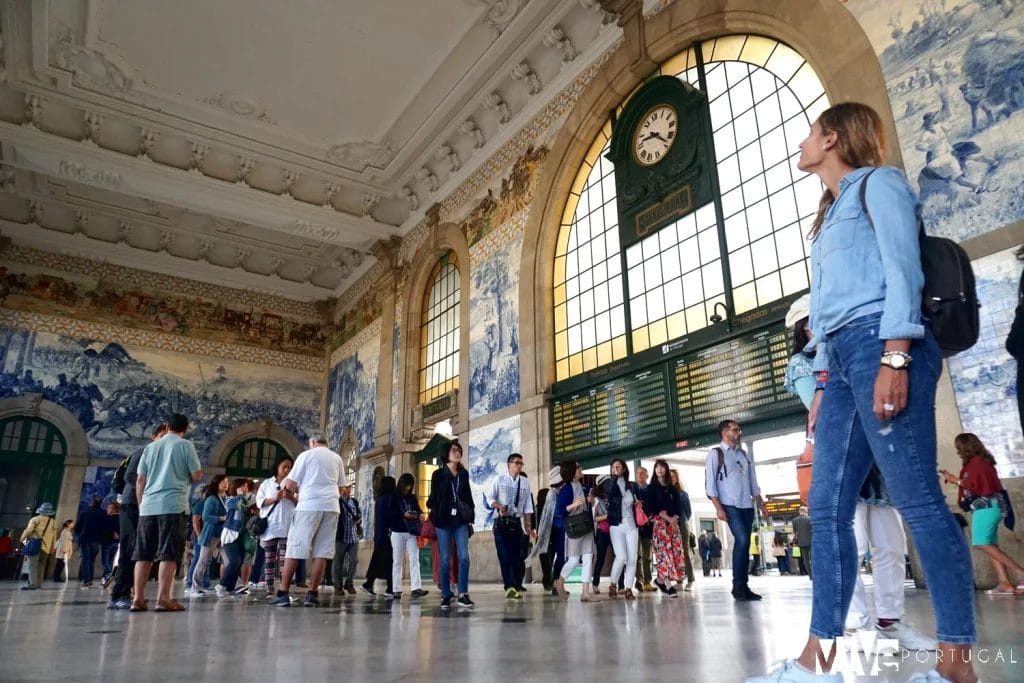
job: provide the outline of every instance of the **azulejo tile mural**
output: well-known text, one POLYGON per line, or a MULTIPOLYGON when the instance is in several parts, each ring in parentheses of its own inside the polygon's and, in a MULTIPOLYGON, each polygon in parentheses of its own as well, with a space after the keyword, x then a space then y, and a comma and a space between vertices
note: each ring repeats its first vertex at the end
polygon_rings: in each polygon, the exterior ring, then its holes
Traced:
MULTIPOLYGON (((507 457, 512 453, 521 451, 521 432, 519 416, 514 416, 470 431, 466 438, 470 481, 477 510, 475 526, 478 530, 491 528, 493 511, 487 506, 485 494, 499 475, 507 470, 507 457)), ((531 485, 535 495, 537 490, 536 482, 532 482, 531 485)))
POLYGON ((132 345, 124 343, 0 326, 0 399, 34 392, 72 412, 88 436, 90 458, 121 459, 144 447, 153 428, 175 411, 191 418, 190 436, 203 462, 207 461, 211 449, 224 434, 242 424, 268 418, 302 440, 318 423, 321 374, 132 345))
POLYGON ((1024 4, 1013 0, 863 0, 847 4, 869 35, 879 56, 886 81, 908 177, 920 194, 923 217, 929 232, 961 241, 1024 218, 1024 4))
MULTIPOLYGON (((517 403, 520 398, 519 342, 519 268, 522 245, 522 233, 511 228, 522 222, 509 220, 509 234, 495 233, 480 243, 471 253, 470 338, 470 364, 469 393, 470 417, 477 417, 517 403)), ((526 210, 516 216, 525 220, 526 210)))
POLYGON ((1024 476, 1024 440, 1018 414, 1016 386, 1016 362, 1004 348, 1017 302, 1017 288, 1024 264, 1016 259, 1012 249, 973 261, 977 284, 977 291, 980 302, 981 333, 978 343, 967 351, 950 358, 948 363, 954 387, 955 397, 964 430, 977 434, 996 458, 999 475, 1004 478, 1024 476))
POLYGON ((129 284, 87 275, 66 273, 30 265, 11 263, 0 267, 0 290, 5 308, 26 312, 46 314, 95 323, 115 324, 123 327, 208 341, 268 349, 313 356, 322 356, 325 342, 324 327, 321 323, 296 318, 265 310, 225 303, 223 299, 189 297, 156 289, 150 286, 129 284))
POLYGON ((329 442, 333 448, 340 444, 347 430, 351 428, 356 434, 359 452, 365 452, 374 446, 377 388, 379 367, 380 345, 379 324, 369 327, 357 340, 363 343, 330 368, 328 379, 327 427, 329 442))

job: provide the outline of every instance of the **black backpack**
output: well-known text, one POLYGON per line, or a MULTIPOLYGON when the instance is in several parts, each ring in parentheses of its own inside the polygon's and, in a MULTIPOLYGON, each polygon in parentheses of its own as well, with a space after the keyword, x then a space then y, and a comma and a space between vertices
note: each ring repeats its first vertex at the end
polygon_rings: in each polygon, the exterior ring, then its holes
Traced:
MULTIPOLYGON (((980 330, 979 317, 980 304, 977 298, 974 275, 968 255, 957 243, 949 239, 927 235, 919 218, 919 235, 922 270, 924 275, 924 285, 922 293, 922 315, 943 353, 943 357, 949 357, 970 348, 977 342, 980 330)), ((866 203, 867 181, 874 169, 865 175, 860 187, 860 199, 863 211, 874 231, 875 227, 866 203)))
POLYGON ((117 494, 122 494, 126 484, 125 476, 131 457, 130 455, 128 458, 123 459, 116 469, 112 479, 112 489, 117 494))

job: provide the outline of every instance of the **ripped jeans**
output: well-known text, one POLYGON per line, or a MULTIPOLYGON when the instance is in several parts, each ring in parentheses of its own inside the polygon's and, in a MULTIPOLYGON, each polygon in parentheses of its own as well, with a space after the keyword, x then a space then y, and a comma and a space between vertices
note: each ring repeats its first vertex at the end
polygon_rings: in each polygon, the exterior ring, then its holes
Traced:
POLYGON ((936 618, 938 641, 954 644, 973 644, 976 640, 972 568, 968 546, 945 501, 937 475, 935 395, 942 362, 940 350, 929 331, 924 339, 914 340, 909 352, 913 359, 908 370, 909 395, 906 409, 889 422, 880 422, 873 414, 874 387, 884 343, 878 336, 880 313, 856 319, 826 338, 830 376, 817 416, 814 470, 809 502, 812 530, 813 592, 810 634, 826 639, 842 636, 857 577, 858 557, 853 524, 858 494, 873 461, 877 463, 885 479, 892 502, 899 511, 910 530, 923 567, 936 618))

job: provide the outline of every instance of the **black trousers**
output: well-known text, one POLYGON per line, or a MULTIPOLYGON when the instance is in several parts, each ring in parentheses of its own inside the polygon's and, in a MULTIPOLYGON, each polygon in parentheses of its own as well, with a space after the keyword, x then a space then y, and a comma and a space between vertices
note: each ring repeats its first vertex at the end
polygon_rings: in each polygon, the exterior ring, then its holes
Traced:
POLYGON ((121 505, 119 516, 119 558, 115 581, 111 594, 111 600, 115 601, 121 598, 130 598, 134 579, 134 563, 133 558, 139 514, 138 505, 127 503, 121 505))
POLYGON ((388 592, 393 591, 392 576, 393 550, 389 538, 385 537, 381 542, 375 542, 370 561, 367 569, 366 582, 371 588, 374 581, 378 579, 386 579, 388 592))

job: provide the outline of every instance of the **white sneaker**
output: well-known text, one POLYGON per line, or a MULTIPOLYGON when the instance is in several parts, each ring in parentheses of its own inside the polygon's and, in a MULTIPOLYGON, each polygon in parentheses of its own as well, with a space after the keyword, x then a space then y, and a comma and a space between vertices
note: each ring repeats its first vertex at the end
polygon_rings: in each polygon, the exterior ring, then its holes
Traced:
POLYGON ((224 586, 217 584, 215 588, 215 593, 218 598, 225 598, 228 594, 224 586))
POLYGON ((781 666, 766 675, 746 678, 746 683, 843 683, 843 678, 841 674, 817 674, 806 670, 797 664, 796 659, 782 661, 781 666))
POLYGON ((910 626, 901 622, 897 622, 885 628, 881 628, 876 625, 876 629, 881 637, 889 638, 898 640, 901 648, 911 651, 933 651, 937 649, 938 645, 937 641, 922 634, 910 626))

